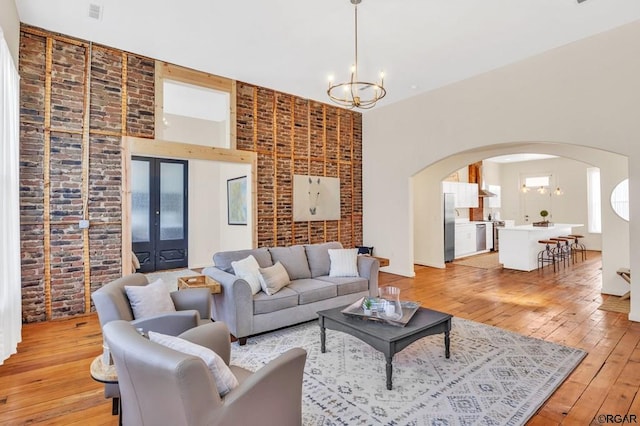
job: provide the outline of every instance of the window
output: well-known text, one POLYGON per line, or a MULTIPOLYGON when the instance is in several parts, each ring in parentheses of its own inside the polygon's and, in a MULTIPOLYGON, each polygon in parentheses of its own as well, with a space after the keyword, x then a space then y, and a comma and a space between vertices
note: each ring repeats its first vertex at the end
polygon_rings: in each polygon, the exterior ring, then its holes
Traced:
POLYGON ((167 79, 163 79, 163 96, 162 139, 207 146, 222 148, 230 148, 230 93, 210 88, 167 79))
POLYGON ((525 186, 528 187, 548 187, 550 183, 550 176, 537 176, 533 177, 526 177, 525 180, 525 186))
POLYGON ((156 67, 157 76, 156 93, 156 138, 161 140, 226 149, 235 149, 236 145, 235 136, 236 119, 235 114, 235 84, 232 80, 167 63, 158 63, 156 67))
POLYGON ((593 233, 601 233, 601 201, 600 178, 600 168, 587 168, 587 199, 588 207, 587 205, 588 221, 588 232, 593 233))
POLYGON ((627 221, 629 221, 629 185, 628 179, 625 179, 616 186, 612 192, 611 197, 611 206, 618 216, 627 221))

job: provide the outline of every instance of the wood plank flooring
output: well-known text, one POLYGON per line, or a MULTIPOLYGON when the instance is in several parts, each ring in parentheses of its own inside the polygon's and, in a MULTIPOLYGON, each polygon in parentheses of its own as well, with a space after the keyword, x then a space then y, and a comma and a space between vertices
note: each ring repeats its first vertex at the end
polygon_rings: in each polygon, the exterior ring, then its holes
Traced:
MULTIPOLYGON (((446 270, 416 266, 416 277, 412 279, 381 273, 381 285, 395 285, 402 289, 403 298, 417 300, 424 306, 527 335, 587 350, 588 356, 527 424, 534 425, 598 425, 597 416, 630 414, 640 418, 640 323, 628 322, 626 314, 597 310, 605 296, 600 294, 600 253, 590 252, 587 261, 554 273, 550 268, 529 273, 498 269, 488 270, 448 263, 446 270)), ((53 424, 68 425, 117 425, 117 417, 111 415, 111 402, 104 398, 102 385, 92 380, 88 373, 91 360, 101 353, 102 338, 96 315, 89 315, 68 320, 24 325, 23 338, 17 353, 0 366, 0 424, 15 425, 53 424)))

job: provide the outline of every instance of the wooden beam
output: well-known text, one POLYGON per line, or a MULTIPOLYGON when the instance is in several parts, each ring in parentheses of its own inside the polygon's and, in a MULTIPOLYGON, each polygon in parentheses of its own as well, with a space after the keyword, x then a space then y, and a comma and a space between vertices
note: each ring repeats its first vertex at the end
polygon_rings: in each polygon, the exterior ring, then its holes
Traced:
POLYGON ((233 88, 233 80, 207 73, 163 62, 160 69, 161 77, 169 79, 199 86, 202 86, 226 92, 232 94, 233 88))
POLYGON ((277 99, 278 93, 273 90, 272 119, 272 123, 273 157, 274 167, 273 171, 274 175, 273 196, 273 245, 277 247, 277 226, 278 210, 277 206, 278 184, 277 139, 277 99))
POLYGON ((50 188, 51 140, 51 108, 52 72, 53 39, 48 36, 46 40, 45 67, 44 132, 43 165, 43 241, 44 271, 44 293, 45 317, 48 321, 52 317, 51 294, 51 231, 50 188))
MULTIPOLYGON (((291 110, 290 133, 290 156, 289 160, 291 165, 291 169, 290 178, 293 186, 294 177, 295 173, 295 160, 294 162, 295 154, 295 121, 296 117, 295 110, 295 97, 291 96, 290 98, 291 102, 291 110)), ((296 243, 295 227, 295 223, 293 220, 293 210, 292 213, 291 220, 291 224, 292 246, 296 243)), ((291 204, 293 207, 293 189, 292 194, 291 204)))
MULTIPOLYGON (((90 43, 85 50, 85 71, 83 101, 83 109, 82 140, 81 144, 82 154, 82 189, 83 211, 82 216, 84 220, 89 220, 88 204, 89 200, 89 185, 90 149, 89 142, 90 120, 90 100, 91 68, 92 45, 90 43)), ((91 302, 91 269, 89 228, 82 229, 83 241, 83 257, 84 287, 84 313, 90 312, 91 302)))
POLYGON ((237 163, 252 164, 253 158, 257 156, 256 152, 229 149, 176 142, 158 140, 127 136, 126 138, 131 155, 137 155, 170 158, 195 159, 237 163))
POLYGON ((131 208, 130 169, 131 153, 130 155, 129 144, 126 136, 127 132, 127 123, 128 105, 127 101, 128 93, 128 54, 122 51, 121 112, 121 131, 123 136, 121 142, 121 167, 122 171, 121 192, 121 273, 122 277, 131 273, 132 257, 132 242, 130 216, 131 216, 131 208))
POLYGON ((230 121, 229 125, 230 133, 230 149, 237 149, 237 88, 237 84, 236 80, 232 80, 231 84, 230 103, 230 116, 229 114, 230 121))

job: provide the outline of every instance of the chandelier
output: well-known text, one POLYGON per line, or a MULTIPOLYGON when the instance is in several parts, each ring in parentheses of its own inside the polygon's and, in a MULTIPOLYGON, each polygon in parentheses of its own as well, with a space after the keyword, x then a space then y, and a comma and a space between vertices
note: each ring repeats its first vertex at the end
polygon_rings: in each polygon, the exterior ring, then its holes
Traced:
POLYGON ((349 109, 357 108, 364 109, 369 109, 374 107, 376 103, 386 95, 386 91, 384 88, 384 74, 380 72, 380 82, 378 83, 359 81, 358 76, 358 5, 363 0, 350 0, 354 6, 355 12, 355 59, 354 64, 351 69, 351 76, 348 82, 334 84, 332 76, 329 79, 329 86, 327 93, 331 100, 340 105, 349 109))

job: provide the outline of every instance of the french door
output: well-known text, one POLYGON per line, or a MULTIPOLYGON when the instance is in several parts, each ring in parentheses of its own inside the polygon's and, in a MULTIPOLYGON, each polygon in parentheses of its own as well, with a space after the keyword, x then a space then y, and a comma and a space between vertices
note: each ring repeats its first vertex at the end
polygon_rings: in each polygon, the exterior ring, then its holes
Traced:
POLYGON ((142 157, 133 156, 131 161, 132 233, 133 251, 140 263, 139 272, 154 272, 152 271, 188 267, 188 262, 188 201, 188 161, 142 157))

